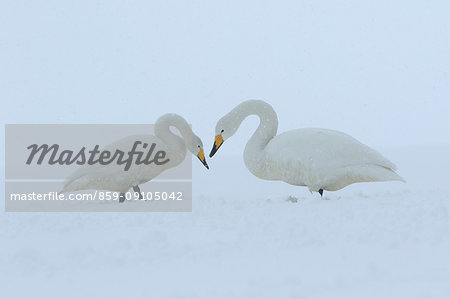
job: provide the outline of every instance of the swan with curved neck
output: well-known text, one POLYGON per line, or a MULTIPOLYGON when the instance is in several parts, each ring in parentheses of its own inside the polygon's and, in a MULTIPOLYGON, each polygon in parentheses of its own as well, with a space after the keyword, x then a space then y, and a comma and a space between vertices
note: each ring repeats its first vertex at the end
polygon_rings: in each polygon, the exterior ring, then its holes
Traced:
POLYGON ((142 164, 134 163, 126 172, 121 164, 112 163, 104 165, 98 164, 90 165, 86 165, 78 169, 68 178, 62 191, 60 192, 66 192, 93 189, 120 192, 120 200, 122 203, 125 199, 125 193, 131 188, 140 194, 139 185, 147 182, 151 180, 167 169, 174 168, 184 161, 187 151, 188 150, 199 159, 206 168, 209 168, 206 162, 201 139, 193 133, 190 127, 184 118, 176 114, 165 114, 156 121, 154 129, 155 135, 147 134, 128 136, 104 147, 102 150, 107 150, 111 152, 118 150, 126 153, 132 148, 136 141, 149 145, 155 144, 153 151, 156 153, 160 151, 165 153, 165 164, 142 164), (172 127, 176 128, 182 136, 180 137, 173 133, 170 129, 172 127))
POLYGON ((363 144, 347 134, 333 130, 310 128, 299 129, 290 131, 277 135, 278 121, 276 112, 268 103, 258 100, 250 100, 242 103, 220 119, 216 126, 216 137, 210 154, 211 158, 227 139, 234 135, 244 119, 251 115, 259 116, 260 122, 258 127, 246 145, 244 153, 244 161, 246 166, 252 174, 262 179, 269 180, 280 180, 295 185, 308 187, 311 192, 318 192, 322 195, 324 190, 335 191, 343 188, 348 185, 359 182, 389 181, 394 180, 405 181, 395 172, 396 166, 374 150, 363 144))

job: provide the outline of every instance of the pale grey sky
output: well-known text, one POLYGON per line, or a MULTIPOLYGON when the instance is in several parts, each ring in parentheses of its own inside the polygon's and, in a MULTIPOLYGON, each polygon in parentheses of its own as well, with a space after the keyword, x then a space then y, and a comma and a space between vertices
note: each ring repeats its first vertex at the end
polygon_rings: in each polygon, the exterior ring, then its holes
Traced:
MULTIPOLYGON (((272 104, 280 118, 279 132, 304 127, 323 127, 345 131, 368 145, 401 145, 431 143, 450 143, 450 33, 450 1, 166 1, 2 1, 0 5, 0 94, 2 101, 1 115, 4 123, 152 123, 163 113, 176 112, 184 116, 203 140, 208 151, 212 141, 216 121, 242 100, 262 99, 272 104)), ((236 152, 240 152, 257 123, 254 119, 244 123, 235 140, 236 152)))

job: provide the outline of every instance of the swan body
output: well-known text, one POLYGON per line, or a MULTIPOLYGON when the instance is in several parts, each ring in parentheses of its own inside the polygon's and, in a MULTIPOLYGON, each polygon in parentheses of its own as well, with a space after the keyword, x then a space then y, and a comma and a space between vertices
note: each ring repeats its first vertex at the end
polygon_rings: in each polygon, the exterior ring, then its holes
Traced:
POLYGON ((405 181, 395 172, 396 166, 386 158, 374 150, 348 135, 338 131, 316 128, 308 128, 293 130, 277 135, 278 122, 276 113, 270 105, 264 101, 253 100, 243 102, 217 122, 216 131, 216 137, 210 157, 212 157, 225 140, 235 133, 244 119, 250 115, 257 115, 260 119, 260 123, 257 129, 247 144, 244 153, 244 161, 246 166, 252 174, 262 179, 283 181, 289 184, 308 187, 310 191, 323 192, 323 190, 334 191, 341 189, 348 185, 359 182, 390 181, 394 180, 405 181))
POLYGON ((119 165, 116 163, 110 163, 105 165, 97 164, 82 166, 69 176, 62 191, 60 192, 67 192, 91 189, 106 190, 124 193, 133 187, 135 191, 139 190, 138 185, 150 181, 164 171, 177 166, 184 160, 188 150, 198 157, 204 165, 208 168, 204 157, 202 140, 194 134, 186 121, 180 116, 176 114, 165 114, 158 119, 155 124, 155 135, 135 135, 126 137, 104 147, 102 150, 107 150, 113 152, 120 150, 126 153, 132 148, 133 144, 137 141, 150 145, 155 144, 154 152, 164 151, 166 154, 164 158, 168 162, 158 165, 152 163, 148 165, 133 163, 127 171, 124 170, 124 165, 119 165), (182 138, 171 132, 170 127, 175 127, 180 133, 182 138))

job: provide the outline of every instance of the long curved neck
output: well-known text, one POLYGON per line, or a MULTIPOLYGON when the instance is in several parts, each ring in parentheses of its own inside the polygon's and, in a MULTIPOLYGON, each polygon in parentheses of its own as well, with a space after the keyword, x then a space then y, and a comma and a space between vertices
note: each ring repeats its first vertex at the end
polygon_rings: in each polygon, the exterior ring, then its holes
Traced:
POLYGON ((193 134, 191 129, 186 121, 180 116, 176 114, 165 114, 158 119, 155 124, 155 135, 161 139, 166 143, 169 148, 176 150, 180 152, 184 152, 184 156, 186 153, 186 148, 191 142, 193 134), (173 133, 170 129, 171 126, 175 127, 179 131, 183 138, 181 138, 173 133))
POLYGON ((260 100, 249 100, 251 101, 246 101, 239 105, 229 113, 233 113, 237 124, 238 128, 244 119, 251 115, 259 116, 260 122, 258 127, 246 145, 245 154, 250 153, 254 153, 262 151, 270 140, 277 134, 278 122, 277 115, 272 106, 265 102, 260 100))

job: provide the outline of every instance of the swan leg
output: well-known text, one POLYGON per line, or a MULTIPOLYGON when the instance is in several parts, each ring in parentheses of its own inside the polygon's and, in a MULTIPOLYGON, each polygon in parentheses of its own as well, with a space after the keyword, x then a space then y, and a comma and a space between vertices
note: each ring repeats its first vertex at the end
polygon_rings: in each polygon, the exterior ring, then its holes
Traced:
POLYGON ((126 198, 125 197, 125 193, 121 192, 119 196, 119 201, 120 203, 124 202, 126 198))
POLYGON ((143 198, 143 196, 138 185, 134 186, 133 185, 133 190, 136 194, 136 191, 139 195, 139 200, 142 200, 143 198))
POLYGON ((323 194, 323 189, 319 189, 319 191, 318 191, 322 198, 323 194))

